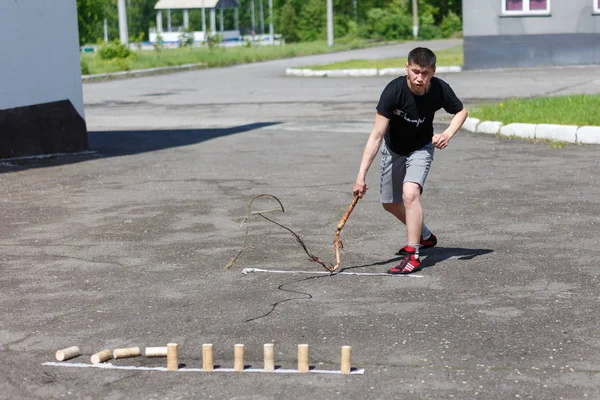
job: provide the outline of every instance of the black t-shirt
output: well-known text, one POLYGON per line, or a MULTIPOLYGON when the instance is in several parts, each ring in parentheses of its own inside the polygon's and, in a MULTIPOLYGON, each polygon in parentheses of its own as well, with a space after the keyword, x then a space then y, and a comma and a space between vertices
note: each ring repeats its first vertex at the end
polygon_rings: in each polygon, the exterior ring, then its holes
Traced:
POLYGON ((447 83, 436 77, 432 77, 430 90, 423 95, 415 95, 409 89, 406 76, 400 76, 389 83, 382 93, 376 110, 390 121, 385 137, 385 142, 392 151, 403 156, 421 148, 431 142, 433 134, 433 120, 435 112, 441 108, 451 114, 455 114, 463 110, 463 105, 447 83))

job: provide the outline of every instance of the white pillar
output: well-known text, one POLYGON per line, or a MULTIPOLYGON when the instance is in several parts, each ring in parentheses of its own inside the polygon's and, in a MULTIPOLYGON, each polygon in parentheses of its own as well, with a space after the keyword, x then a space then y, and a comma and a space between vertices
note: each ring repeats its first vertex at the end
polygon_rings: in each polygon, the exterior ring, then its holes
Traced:
POLYGON ((104 27, 104 41, 107 42, 108 42, 108 33, 107 20, 108 19, 104 18, 103 29, 104 27))
POLYGON ((234 10, 234 18, 235 30, 239 31, 239 11, 237 7, 234 10))
POLYGON ((270 43, 273 44, 274 44, 274 32, 273 19, 272 0, 269 0, 269 27, 270 43))
POLYGON ((162 17, 162 12, 161 10, 157 10, 156 20, 157 28, 157 34, 161 34, 163 32, 162 17))
POLYGON ((253 33, 254 36, 255 30, 255 13, 254 0, 251 0, 251 25, 253 33))
POLYGON ((332 0, 327 0, 327 31, 328 45, 333 47, 334 41, 333 18, 333 4, 332 0))
POLYGON ((220 11, 220 31, 223 32, 224 30, 224 23, 223 18, 224 20, 223 12, 223 8, 221 8, 220 11))
POLYGON ((210 30, 213 35, 216 33, 216 13, 214 8, 211 8, 210 11, 210 30))
POLYGON ((263 4, 263 0, 259 0, 259 12, 261 23, 261 33, 263 36, 265 32, 264 25, 264 19, 263 4))
POLYGON ((168 24, 167 31, 170 32, 171 32, 171 11, 169 8, 167 11, 167 26, 168 24))
POLYGON ((119 28, 120 36, 120 40, 122 44, 128 45, 128 29, 127 25, 126 4, 126 0, 119 0, 118 3, 119 28))
POLYGON ((184 9, 183 12, 183 20, 184 28, 185 30, 189 29, 189 13, 188 9, 184 9))
POLYGON ((203 36, 203 40, 206 40, 207 36, 206 28, 206 24, 205 5, 205 1, 203 0, 202 3, 202 26, 203 36))
POLYGON ((418 21, 418 0, 413 0, 412 4, 413 6, 413 35, 416 40, 418 37, 419 24, 418 21))

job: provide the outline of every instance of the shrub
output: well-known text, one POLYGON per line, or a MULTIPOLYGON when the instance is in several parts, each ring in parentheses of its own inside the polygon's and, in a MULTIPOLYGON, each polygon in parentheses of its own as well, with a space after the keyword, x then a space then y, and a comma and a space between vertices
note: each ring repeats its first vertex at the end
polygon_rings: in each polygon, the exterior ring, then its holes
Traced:
POLYGON ((386 9, 374 8, 367 12, 367 19, 364 32, 362 30, 363 36, 366 32, 366 37, 376 39, 392 40, 407 39, 412 38, 412 18, 404 13, 393 13, 386 9))
POLYGON ((155 51, 159 54, 161 54, 161 53, 164 48, 164 41, 162 36, 161 35, 157 35, 157 38, 155 43, 153 43, 153 47, 155 51))
POLYGON ((182 47, 190 47, 193 45, 194 41, 194 32, 192 28, 188 28, 184 30, 180 33, 179 39, 181 48, 182 47))
POLYGON ((207 44, 210 50, 212 51, 216 45, 220 44, 222 41, 222 37, 218 34, 214 34, 216 35, 208 35, 206 39, 207 44))
POLYGON ((129 49, 126 45, 123 44, 118 40, 107 43, 101 47, 98 53, 99 58, 103 60, 125 59, 128 58, 135 58, 135 53, 129 49))
POLYGON ((462 31, 462 22, 459 16, 453 12, 451 10, 443 19, 440 25, 441 30, 444 37, 451 37, 454 33, 462 31))
POLYGON ((87 62, 81 59, 80 62, 80 67, 82 76, 83 75, 89 75, 90 73, 89 66, 87 62))
POLYGON ((442 37, 442 30, 440 27, 433 25, 424 25, 419 27, 419 31, 418 35, 420 39, 427 40, 429 40, 442 37))

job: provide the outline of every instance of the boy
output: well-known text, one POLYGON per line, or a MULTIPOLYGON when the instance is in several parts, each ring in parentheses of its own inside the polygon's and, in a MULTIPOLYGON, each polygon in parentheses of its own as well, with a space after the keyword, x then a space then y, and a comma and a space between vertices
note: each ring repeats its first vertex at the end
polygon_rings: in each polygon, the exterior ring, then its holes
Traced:
POLYGON ((405 66, 407 75, 395 79, 388 84, 381 95, 373 129, 365 146, 357 178, 352 191, 361 198, 368 189, 364 179, 377 152, 381 147, 381 171, 380 194, 383 208, 406 225, 408 243, 396 254, 404 256, 402 262, 388 271, 392 274, 407 274, 420 270, 419 249, 436 246, 438 240, 423 223, 423 213, 420 202, 421 193, 433 158, 434 148, 443 149, 447 147, 450 140, 461 127, 468 116, 467 111, 448 84, 442 80, 434 77, 436 66, 436 56, 430 49, 418 47, 410 52, 405 66), (434 135, 433 120, 436 111, 443 107, 448 113, 455 114, 445 132, 434 135))

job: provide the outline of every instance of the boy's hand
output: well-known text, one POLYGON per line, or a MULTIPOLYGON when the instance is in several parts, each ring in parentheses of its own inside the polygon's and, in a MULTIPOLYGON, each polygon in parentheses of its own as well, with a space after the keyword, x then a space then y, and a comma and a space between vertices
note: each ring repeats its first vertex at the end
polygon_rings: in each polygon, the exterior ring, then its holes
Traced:
POLYGON ((435 134, 432 138, 432 142, 436 148, 441 149, 443 149, 447 147, 449 142, 449 137, 443 133, 441 134, 435 134))
POLYGON ((359 197, 360 198, 362 198, 365 193, 367 192, 368 188, 368 187, 364 182, 360 182, 358 181, 354 184, 353 191, 353 195, 355 195, 359 197))

